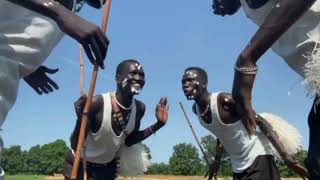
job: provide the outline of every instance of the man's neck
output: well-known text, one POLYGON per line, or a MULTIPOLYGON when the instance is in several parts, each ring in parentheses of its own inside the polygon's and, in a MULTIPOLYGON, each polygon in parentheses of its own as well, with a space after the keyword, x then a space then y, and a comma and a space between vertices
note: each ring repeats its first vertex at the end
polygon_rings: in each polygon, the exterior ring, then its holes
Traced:
POLYGON ((210 105, 210 93, 207 91, 205 91, 205 92, 200 95, 202 96, 199 96, 199 97, 195 99, 196 104, 201 107, 206 107, 209 103, 210 105))
POLYGON ((132 103, 133 97, 134 96, 130 94, 130 95, 127 94, 119 90, 117 90, 115 94, 117 101, 122 105, 126 107, 129 107, 132 103))

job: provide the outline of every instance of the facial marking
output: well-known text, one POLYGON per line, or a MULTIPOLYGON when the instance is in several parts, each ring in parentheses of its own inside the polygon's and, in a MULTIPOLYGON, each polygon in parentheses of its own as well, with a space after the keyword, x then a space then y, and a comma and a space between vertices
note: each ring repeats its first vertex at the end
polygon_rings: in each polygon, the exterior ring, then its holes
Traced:
POLYGON ((50 1, 48 2, 44 2, 43 5, 47 7, 53 6, 59 2, 54 1, 50 1))
POLYGON ((127 86, 128 80, 126 77, 121 83, 122 88, 125 88, 127 86))
POLYGON ((142 65, 138 63, 135 63, 135 67, 139 70, 143 69, 142 68, 142 65))
POLYGON ((138 93, 139 95, 142 89, 140 85, 138 84, 133 84, 131 87, 131 91, 132 93, 137 95, 138 93))

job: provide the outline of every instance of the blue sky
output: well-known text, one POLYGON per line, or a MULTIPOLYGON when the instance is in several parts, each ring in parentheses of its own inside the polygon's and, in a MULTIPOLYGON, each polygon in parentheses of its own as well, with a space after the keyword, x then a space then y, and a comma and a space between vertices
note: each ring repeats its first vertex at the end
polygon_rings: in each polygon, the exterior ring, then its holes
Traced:
MULTIPOLYGON (((135 98, 144 101, 147 107, 146 114, 142 121, 141 128, 145 128, 156 122, 155 113, 155 106, 161 96, 168 96, 170 105, 170 114, 168 124, 144 142, 150 147, 154 162, 167 162, 171 154, 174 145, 181 142, 196 143, 186 122, 178 103, 182 101, 188 109, 194 127, 199 137, 209 134, 206 130, 201 127, 195 116, 191 114, 191 102, 187 102, 181 90, 181 79, 184 69, 190 66, 199 66, 207 70, 209 78, 209 91, 218 91, 231 92, 233 77, 233 66, 239 53, 249 40, 257 28, 250 20, 246 18, 242 10, 233 16, 224 18, 213 15, 211 9, 211 0, 198 1, 194 0, 165 0, 159 1, 141 0, 139 1, 113 1, 109 21, 108 36, 110 40, 110 46, 106 63, 106 70, 99 72, 96 90, 96 94, 115 90, 114 74, 117 64, 125 59, 131 58, 138 59, 144 67, 146 74, 146 84, 141 94, 135 98)), ((75 123, 75 116, 73 103, 79 96, 79 44, 69 37, 65 37, 44 64, 50 67, 57 67, 61 70, 52 77, 60 86, 60 90, 48 95, 39 96, 23 82, 21 82, 17 102, 9 114, 2 128, 4 141, 6 147, 17 144, 21 145, 23 149, 27 149, 37 144, 44 144, 59 139, 68 140, 75 123)), ((305 149, 308 145, 308 135, 307 116, 311 107, 312 99, 305 96, 305 88, 299 84, 302 79, 291 70, 279 57, 270 50, 258 61, 259 71, 255 85, 253 96, 254 109, 259 112, 270 112, 281 116, 297 127, 303 135, 305 149)), ((100 24, 103 12, 85 6, 80 15, 94 23, 100 24)), ((86 84, 87 90, 91 78, 92 66, 86 61, 86 84)))

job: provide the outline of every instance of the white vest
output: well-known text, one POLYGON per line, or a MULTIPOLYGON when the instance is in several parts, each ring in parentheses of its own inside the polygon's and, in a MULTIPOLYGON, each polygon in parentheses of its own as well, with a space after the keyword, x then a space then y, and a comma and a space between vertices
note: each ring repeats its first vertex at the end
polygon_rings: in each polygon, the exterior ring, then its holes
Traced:
MULTIPOLYGON (((86 155, 87 161, 95 163, 101 163, 99 164, 107 163, 114 159, 118 155, 120 148, 125 144, 126 134, 122 131, 118 137, 113 131, 111 122, 112 118, 112 110, 111 97, 111 93, 106 93, 102 95, 104 104, 103 118, 101 126, 97 133, 89 132, 87 137, 86 144, 86 155)), ((127 125, 125 129, 129 135, 133 131, 135 127, 136 111, 136 103, 134 98, 132 104, 132 108, 130 117, 127 125)))
MULTIPOLYGON (((307 63, 308 59, 303 57, 306 55, 310 55, 314 48, 316 43, 320 43, 320 0, 317 0, 309 10, 294 24, 281 36, 281 38, 276 41, 272 48, 278 55, 282 57, 289 66, 302 77, 305 77, 304 72, 304 65, 307 63)), ((282 4, 277 4, 280 0, 270 0, 263 6, 257 9, 251 9, 247 4, 246 0, 240 0, 243 8, 248 18, 250 18, 253 22, 259 26, 261 25, 268 14, 270 13, 271 9, 282 4)))
POLYGON ((0 0, 0 77, 0 128, 7 114, 15 102, 16 98, 20 79, 34 71, 43 63, 60 40, 63 35, 56 23, 50 19, 39 14, 5 0, 0 0))
POLYGON ((232 124, 226 124, 221 121, 220 116, 218 110, 218 104, 217 98, 219 93, 212 93, 211 98, 211 102, 210 106, 212 118, 212 122, 209 124, 204 121, 201 117, 199 111, 198 106, 196 107, 196 111, 201 125, 207 129, 215 135, 220 141, 230 156, 232 164, 233 172, 239 173, 249 168, 256 158, 257 156, 261 155, 272 154, 269 146, 264 147, 263 143, 261 141, 261 135, 258 131, 256 135, 252 135, 250 139, 248 133, 241 120, 239 120, 232 124))

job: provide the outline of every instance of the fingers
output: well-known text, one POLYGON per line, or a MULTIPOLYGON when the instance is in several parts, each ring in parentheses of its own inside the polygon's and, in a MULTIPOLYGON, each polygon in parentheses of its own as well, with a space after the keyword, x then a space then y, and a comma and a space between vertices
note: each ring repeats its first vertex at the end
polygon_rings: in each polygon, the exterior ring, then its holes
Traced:
POLYGON ((43 93, 48 94, 49 92, 49 90, 44 86, 39 86, 39 88, 43 93))
POLYGON ((107 52, 109 43, 109 41, 105 35, 100 31, 97 35, 97 41, 100 47, 101 52, 102 54, 102 58, 105 59, 106 57, 107 52))
POLYGON ((52 79, 48 78, 47 77, 47 82, 50 87, 51 85, 54 89, 58 90, 59 88, 59 87, 52 79))
POLYGON ((168 101, 167 97, 162 97, 159 102, 158 104, 162 107, 167 106, 168 102, 168 101))
POLYGON ((92 49, 90 46, 90 44, 84 43, 82 43, 82 45, 85 51, 87 56, 92 64, 95 64, 95 61, 94 56, 91 49, 92 49))
POLYGON ((105 35, 102 32, 100 28, 97 28, 94 34, 91 36, 83 43, 82 44, 87 55, 90 61, 93 65, 98 64, 99 64, 102 69, 104 69, 104 64, 103 62, 106 56, 107 51, 108 47, 109 41, 105 35))
POLYGON ((37 87, 30 86, 33 87, 31 88, 35 90, 38 95, 42 95, 42 91, 37 87))
POLYGON ((45 72, 45 73, 54 74, 60 70, 58 68, 52 69, 45 66, 41 66, 41 70, 45 72))
POLYGON ((104 59, 102 58, 102 54, 98 44, 95 39, 92 39, 91 42, 91 46, 93 53, 94 51, 95 59, 95 63, 93 64, 98 64, 103 67, 104 65, 103 66, 103 61, 104 59))

